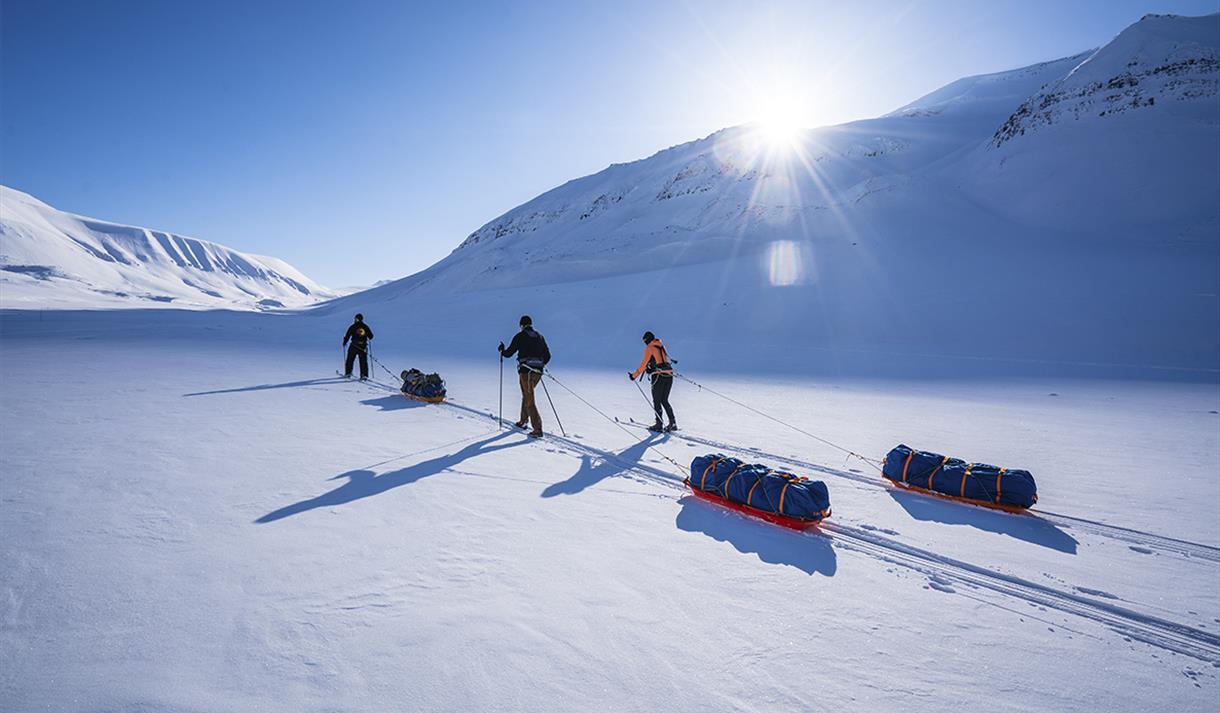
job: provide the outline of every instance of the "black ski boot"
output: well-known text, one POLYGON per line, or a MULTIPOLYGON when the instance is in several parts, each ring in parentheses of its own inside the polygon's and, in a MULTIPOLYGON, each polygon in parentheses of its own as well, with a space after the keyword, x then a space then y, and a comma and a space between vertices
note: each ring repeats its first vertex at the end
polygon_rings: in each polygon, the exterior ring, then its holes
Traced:
POLYGON ((659 433, 663 432, 664 430, 660 421, 657 422, 650 426, 646 429, 652 432, 659 433))
POLYGON ((674 432, 679 430, 676 423, 672 422, 665 428, 665 432, 674 432))

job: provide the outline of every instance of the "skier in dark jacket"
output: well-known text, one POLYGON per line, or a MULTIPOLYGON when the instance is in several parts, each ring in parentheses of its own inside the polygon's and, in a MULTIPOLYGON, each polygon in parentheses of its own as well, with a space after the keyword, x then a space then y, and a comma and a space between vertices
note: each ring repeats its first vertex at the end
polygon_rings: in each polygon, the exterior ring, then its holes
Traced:
POLYGON ((345 377, 351 378, 354 360, 359 356, 360 366, 360 379, 365 381, 368 377, 368 345, 373 336, 373 332, 363 320, 363 314, 357 313, 352 324, 348 329, 343 339, 343 345, 347 346, 350 341, 345 363, 345 377))
POLYGON ((498 348, 502 358, 510 358, 516 354, 518 361, 519 382, 522 395, 520 417, 515 426, 523 429, 527 422, 532 423, 533 430, 528 435, 535 438, 542 437, 541 417, 535 402, 535 390, 542 378, 544 368, 551 358, 551 354, 543 336, 533 329, 531 316, 525 315, 519 319, 520 330, 513 338, 507 349, 501 341, 498 348))
POLYGON ((652 332, 646 331, 643 336, 645 347, 643 357, 639 366, 634 372, 628 372, 629 379, 635 380, 645 373, 649 374, 652 386, 652 401, 655 414, 655 424, 648 429, 655 432, 665 431, 670 432, 677 430, 674 413, 668 399, 673 385, 674 373, 670 360, 662 340, 655 337, 652 332), (662 427, 662 408, 670 421, 667 427, 662 427))

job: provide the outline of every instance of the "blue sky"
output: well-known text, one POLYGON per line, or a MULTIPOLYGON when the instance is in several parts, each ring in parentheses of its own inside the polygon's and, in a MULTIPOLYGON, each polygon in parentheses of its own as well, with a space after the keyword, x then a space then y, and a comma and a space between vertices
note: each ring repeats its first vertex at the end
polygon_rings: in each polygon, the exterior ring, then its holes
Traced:
POLYGON ((1101 0, 1097 2, 980 0, 748 2, 616 2, 422 3, 394 2, 185 2, 5 0, 0 4, 0 179, 66 211, 193 235, 245 251, 282 257, 325 285, 348 286, 408 275, 444 256, 469 233, 508 209, 570 179, 784 109, 800 125, 815 126, 883 114, 961 76, 1002 70, 1071 54, 1100 44, 1149 11, 1196 15, 1220 11, 1220 0, 1101 0))

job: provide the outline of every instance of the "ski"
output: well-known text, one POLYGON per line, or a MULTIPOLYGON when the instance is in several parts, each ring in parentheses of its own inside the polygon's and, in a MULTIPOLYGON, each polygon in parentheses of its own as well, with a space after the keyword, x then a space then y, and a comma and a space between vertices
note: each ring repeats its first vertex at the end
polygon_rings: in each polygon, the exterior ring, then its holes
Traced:
POLYGON ((364 384, 386 390, 401 393, 399 388, 383 382, 377 381, 372 378, 360 379, 356 377, 344 375, 341 371, 335 371, 336 376, 344 379, 349 382, 360 384, 364 384))
POLYGON ((669 433, 677 433, 680 429, 675 426, 671 429, 668 427, 658 431, 643 423, 636 421, 632 418, 629 418, 625 421, 615 416, 615 421, 620 424, 650 431, 650 432, 662 435, 669 433))

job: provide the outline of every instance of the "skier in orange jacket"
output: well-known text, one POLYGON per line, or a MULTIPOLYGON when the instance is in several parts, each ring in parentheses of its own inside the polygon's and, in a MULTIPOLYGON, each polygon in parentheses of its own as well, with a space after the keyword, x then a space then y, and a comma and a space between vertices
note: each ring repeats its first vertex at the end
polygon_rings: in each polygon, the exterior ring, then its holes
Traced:
POLYGON ((628 377, 634 381, 646 372, 650 377, 653 408, 655 412, 655 423, 648 429, 655 432, 671 432, 677 430, 674 413, 669 401, 669 395, 673 385, 674 371, 663 342, 648 330, 642 337, 646 346, 640 365, 634 372, 628 372, 628 377), (668 417, 669 425, 662 428, 662 409, 668 417))

